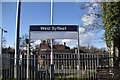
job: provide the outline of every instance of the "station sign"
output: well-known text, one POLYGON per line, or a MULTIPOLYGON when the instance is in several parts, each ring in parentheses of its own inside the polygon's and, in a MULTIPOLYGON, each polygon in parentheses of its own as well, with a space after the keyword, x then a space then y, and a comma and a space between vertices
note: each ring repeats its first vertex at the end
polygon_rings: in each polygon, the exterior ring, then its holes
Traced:
POLYGON ((30 31, 78 31, 78 25, 30 25, 30 31))
POLYGON ((77 39, 78 38, 79 26, 77 25, 30 25, 29 29, 30 31, 30 37, 32 40, 45 39, 77 39))

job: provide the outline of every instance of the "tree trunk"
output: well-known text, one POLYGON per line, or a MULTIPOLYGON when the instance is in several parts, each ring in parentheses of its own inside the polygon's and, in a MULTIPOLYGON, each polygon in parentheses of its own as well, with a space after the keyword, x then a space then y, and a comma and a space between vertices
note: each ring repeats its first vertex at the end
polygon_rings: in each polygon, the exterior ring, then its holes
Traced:
POLYGON ((109 67, 113 67, 114 63, 114 44, 112 40, 111 43, 111 47, 110 45, 109 50, 110 55, 109 58, 110 56, 109 61, 109 67))
POLYGON ((120 46, 118 49, 118 56, 119 68, 120 66, 120 46))

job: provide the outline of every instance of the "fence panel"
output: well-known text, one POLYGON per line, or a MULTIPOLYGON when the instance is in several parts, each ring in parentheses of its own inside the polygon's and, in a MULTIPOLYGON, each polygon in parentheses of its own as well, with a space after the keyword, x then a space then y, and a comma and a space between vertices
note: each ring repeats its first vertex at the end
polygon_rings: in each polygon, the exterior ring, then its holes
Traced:
MULTIPOLYGON (((58 80, 62 78, 70 78, 74 77, 75 78, 73 79, 78 78, 81 80, 85 80, 83 79, 90 80, 95 80, 99 78, 99 79, 108 78, 114 78, 114 71, 118 75, 120 68, 114 69, 108 65, 110 64, 109 61, 112 57, 110 57, 107 55, 101 55, 86 53, 80 53, 80 59, 78 59, 78 57, 77 53, 54 53, 54 69, 55 79, 59 79, 58 80), (80 68, 78 68, 78 62, 80 62, 80 68), (78 61, 79 60, 81 61, 78 61), (102 77, 103 76, 105 77, 102 77)), ((35 54, 30 53, 29 66, 29 78, 33 80, 37 79, 42 80, 49 80, 50 70, 50 53, 43 52, 42 54, 41 52, 41 62, 39 65, 38 62, 39 59, 37 53, 35 54)), ((3 71, 2 76, 3 74, 3 79, 14 79, 14 63, 15 57, 14 59, 14 54, 3 54, 3 71)), ((19 63, 19 78, 22 79, 26 79, 27 72, 27 57, 26 53, 25 53, 21 55, 19 63)))

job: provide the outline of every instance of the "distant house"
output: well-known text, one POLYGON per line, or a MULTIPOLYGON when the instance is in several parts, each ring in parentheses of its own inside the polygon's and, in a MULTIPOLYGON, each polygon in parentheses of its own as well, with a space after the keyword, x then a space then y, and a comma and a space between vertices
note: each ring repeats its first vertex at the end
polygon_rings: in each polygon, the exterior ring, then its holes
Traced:
MULTIPOLYGON (((78 58, 77 54, 78 56, 77 52, 78 52, 77 48, 71 49, 70 49, 68 45, 67 47, 65 42, 64 44, 57 44, 53 45, 54 60, 54 62, 57 62, 55 64, 61 67, 63 64, 66 64, 67 67, 69 65, 69 61, 71 61, 71 65, 72 67, 77 68, 77 62, 78 64, 77 59, 78 61, 77 56, 78 58), (76 64, 73 66, 72 65, 72 64, 76 64), (75 59, 72 61, 70 60, 75 59)), ((43 43, 40 43, 38 51, 38 64, 41 66, 38 68, 42 68, 42 66, 49 65, 50 65, 50 57, 51 49, 49 48, 51 48, 44 40, 43 43)), ((80 53, 87 53, 85 51, 81 50, 80 49, 80 53)))
MULTIPOLYGON (((70 49, 70 47, 68 45, 67 47, 65 41, 64 44, 54 44, 53 46, 53 50, 56 52, 67 52, 72 53, 70 52, 75 53, 75 50, 78 48, 70 49)), ((43 43, 40 43, 38 51, 38 52, 42 51, 41 52, 43 51, 50 52, 51 46, 49 46, 44 40, 43 43)), ((87 53, 85 52, 86 50, 84 52, 84 49, 81 50, 80 48, 80 53, 87 53)))

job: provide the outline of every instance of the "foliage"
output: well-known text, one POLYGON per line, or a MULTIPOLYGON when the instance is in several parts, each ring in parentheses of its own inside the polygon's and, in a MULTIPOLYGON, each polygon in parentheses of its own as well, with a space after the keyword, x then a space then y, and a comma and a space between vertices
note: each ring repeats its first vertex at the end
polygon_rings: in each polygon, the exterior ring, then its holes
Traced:
POLYGON ((95 19, 93 23, 84 27, 88 28, 86 29, 93 30, 100 29, 104 29, 105 32, 103 38, 104 36, 104 40, 105 40, 108 47, 111 47, 111 41, 115 40, 113 41, 115 41, 115 46, 120 48, 120 40, 119 42, 120 38, 120 5, 119 7, 120 3, 120 2, 101 2, 97 3, 98 2, 93 2, 91 3, 84 3, 87 5, 83 6, 82 5, 82 9, 89 9, 87 10, 91 9, 90 10, 92 9, 92 11, 90 11, 87 13, 85 14, 87 15, 96 17, 95 18, 95 19), (102 22, 102 24, 100 23, 99 22, 100 18, 102 22), (97 7, 93 5, 97 4, 98 7, 97 7), (99 10, 96 10, 97 9, 99 10))
MULTIPOLYGON (((22 37, 20 37, 20 45, 19 46, 20 46, 20 50, 21 52, 25 52, 27 49, 28 46, 27 46, 28 45, 28 41, 29 41, 28 39, 28 35, 27 34, 22 35, 22 37)), ((33 40, 30 40, 30 43, 34 43, 34 41, 33 40)), ((33 47, 32 46, 30 46, 30 49, 33 49, 33 47)), ((30 44, 31 45, 31 44, 30 44)))
POLYGON ((79 75, 75 75, 63 76, 55 76, 55 80, 78 80, 76 79, 83 80, 87 80, 91 78, 86 75, 88 74, 84 75, 81 76, 79 75))
POLYGON ((26 34, 24 34, 24 36, 23 34, 21 38, 20 36, 20 49, 25 50, 23 49, 27 48, 26 38, 27 39, 28 39, 28 35, 26 34))
POLYGON ((6 45, 6 40, 3 36, 2 41, 2 47, 5 48, 6 47, 5 43, 6 45))
MULTIPOLYGON (((120 58, 119 60, 120 56, 120 2, 101 2, 97 4, 101 5, 100 6, 100 13, 98 14, 102 15, 98 17, 98 18, 101 17, 102 22, 102 26, 99 26, 103 29, 104 29, 105 32, 103 38, 105 41, 111 56, 113 56, 113 60, 109 60, 113 62, 110 62, 110 65, 115 67, 118 66, 119 66, 120 58)), ((88 27, 88 30, 89 28, 93 30, 98 29, 99 29, 98 26, 94 26, 95 24, 94 22, 93 24, 89 25, 94 27, 96 28, 88 27)), ((94 8, 94 6, 93 7, 94 3, 89 3, 90 5, 85 8, 90 8, 90 7, 94 8)), ((95 11, 95 8, 94 10, 94 14, 98 13, 95 11)), ((99 23, 99 19, 97 23, 98 25, 99 23)), ((93 13, 89 13, 87 14, 91 14, 93 13)), ((97 19, 97 17, 95 18, 97 19)))
POLYGON ((115 41, 117 45, 119 40, 120 34, 120 9, 119 5, 120 7, 120 2, 110 2, 112 3, 106 2, 107 3, 102 2, 101 4, 102 14, 103 27, 105 31, 104 38, 105 36, 105 40, 106 42, 108 47, 112 46, 111 45, 110 42, 114 40, 115 40, 115 41))
POLYGON ((55 80, 71 80, 78 79, 78 76, 76 75, 72 75, 68 76, 57 76, 56 75, 55 80))
MULTIPOLYGON (((100 54, 108 54, 108 50, 107 52, 106 48, 100 48, 100 49, 93 46, 80 46, 80 49, 85 52, 87 53, 100 54)), ((75 47, 75 49, 76 49, 76 48, 75 47)))
POLYGON ((95 2, 87 2, 81 6, 82 11, 83 10, 87 10, 88 12, 85 13, 81 19, 83 22, 84 23, 86 23, 86 25, 83 24, 83 26, 86 30, 87 31, 93 31, 98 32, 95 30, 99 30, 98 31, 102 29, 102 25, 101 16, 101 8, 99 3, 95 2), (88 21, 84 21, 84 19, 87 20, 88 21), (86 19, 85 18, 86 16, 86 19))
POLYGON ((108 50, 107 52, 105 48, 103 48, 99 49, 94 47, 90 47, 89 51, 92 53, 95 53, 100 55, 101 54, 108 54, 108 50))

